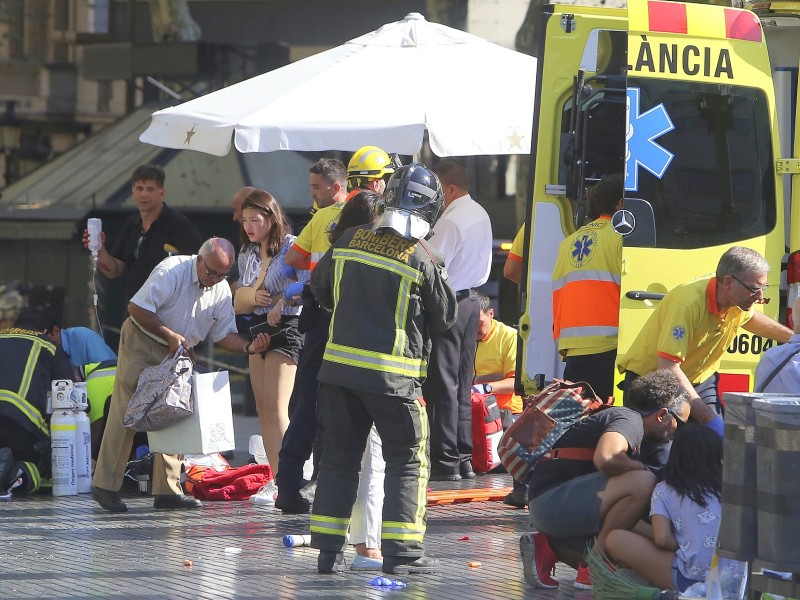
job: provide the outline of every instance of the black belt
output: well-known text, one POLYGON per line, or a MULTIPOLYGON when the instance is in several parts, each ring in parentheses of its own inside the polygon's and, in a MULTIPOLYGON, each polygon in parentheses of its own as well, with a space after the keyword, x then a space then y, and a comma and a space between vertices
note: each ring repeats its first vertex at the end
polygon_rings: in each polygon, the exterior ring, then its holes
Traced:
POLYGON ((465 298, 469 297, 472 292, 472 289, 468 288, 466 289, 456 291, 456 295, 457 301, 460 301, 465 298))

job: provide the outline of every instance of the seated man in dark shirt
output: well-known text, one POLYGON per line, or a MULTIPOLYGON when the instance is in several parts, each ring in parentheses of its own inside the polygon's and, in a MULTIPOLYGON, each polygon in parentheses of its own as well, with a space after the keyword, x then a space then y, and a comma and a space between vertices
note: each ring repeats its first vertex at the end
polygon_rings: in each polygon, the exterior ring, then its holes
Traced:
MULTIPOLYGON (((591 460, 577 460, 562 458, 547 459, 547 453, 531 473, 529 507, 532 523, 538 531, 522 535, 520 543, 526 582, 536 588, 553 588, 559 585, 550 575, 560 557, 552 549, 548 536, 589 539, 596 535, 596 543, 602 548, 609 532, 615 529, 634 530, 648 509, 656 478, 639 458, 640 447, 645 439, 660 443, 671 439, 677 428, 689 417, 690 407, 687 396, 676 376, 665 369, 652 372, 636 381, 626 395, 627 404, 637 408, 612 407, 585 418, 569 428, 555 444, 553 449, 566 448, 594 449, 591 460)), ((580 562, 575 587, 589 590, 591 586, 587 565, 580 562)))

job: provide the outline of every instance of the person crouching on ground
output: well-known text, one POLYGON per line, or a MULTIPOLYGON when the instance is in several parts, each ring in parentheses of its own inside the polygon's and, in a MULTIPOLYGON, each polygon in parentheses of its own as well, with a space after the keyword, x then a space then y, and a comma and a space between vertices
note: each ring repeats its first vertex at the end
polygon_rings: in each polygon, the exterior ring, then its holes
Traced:
MULTIPOLYGON (((525 580, 535 588, 556 588, 559 584, 550 576, 559 557, 552 548, 548 537, 580 538, 588 542, 596 535, 596 543, 604 551, 607 535, 614 530, 635 530, 648 506, 657 479, 644 463, 637 460, 640 446, 645 438, 655 441, 666 441, 673 437, 678 426, 688 418, 690 410, 687 394, 677 377, 667 370, 657 370, 635 381, 628 393, 627 402, 637 407, 637 411, 624 407, 611 407, 586 417, 568 429, 554 445, 554 449, 594 449, 586 460, 560 458, 540 460, 531 475, 529 509, 536 532, 523 534, 520 541, 525 580)), ((591 584, 586 563, 580 561, 575 587, 590 590, 591 584)))
POLYGON ((656 485, 652 495, 650 513, 653 538, 625 530, 614 530, 609 533, 606 542, 609 558, 623 567, 634 569, 657 587, 682 592, 695 583, 706 581, 718 535, 721 517, 722 459, 722 439, 710 428, 690 422, 676 433, 665 472, 665 480, 656 485))

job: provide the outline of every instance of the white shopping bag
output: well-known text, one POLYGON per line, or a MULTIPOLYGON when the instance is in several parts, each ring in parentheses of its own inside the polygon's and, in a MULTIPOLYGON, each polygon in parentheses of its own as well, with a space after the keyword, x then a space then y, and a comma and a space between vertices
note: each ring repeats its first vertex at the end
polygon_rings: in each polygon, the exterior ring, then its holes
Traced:
POLYGON ((235 445, 228 371, 219 371, 210 373, 194 374, 192 384, 194 407, 194 414, 173 425, 158 431, 147 432, 151 451, 169 454, 209 454, 215 452, 223 452, 235 449, 235 445))

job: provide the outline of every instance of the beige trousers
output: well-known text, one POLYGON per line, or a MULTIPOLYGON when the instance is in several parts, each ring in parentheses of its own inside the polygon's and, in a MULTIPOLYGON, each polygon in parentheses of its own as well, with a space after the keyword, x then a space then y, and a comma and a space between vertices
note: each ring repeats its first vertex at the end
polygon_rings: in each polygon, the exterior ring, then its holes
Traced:
MULTIPOLYGON (((139 375, 144 368, 161 363, 169 353, 168 348, 147 336, 128 317, 123 324, 121 331, 116 377, 103 437, 93 480, 93 486, 106 490, 118 491, 121 487, 132 447, 135 431, 124 427, 122 421, 129 402, 136 388, 139 375)), ((164 455, 156 453, 153 457, 153 484, 152 491, 154 495, 183 494, 180 484, 181 461, 178 455, 164 455)))

